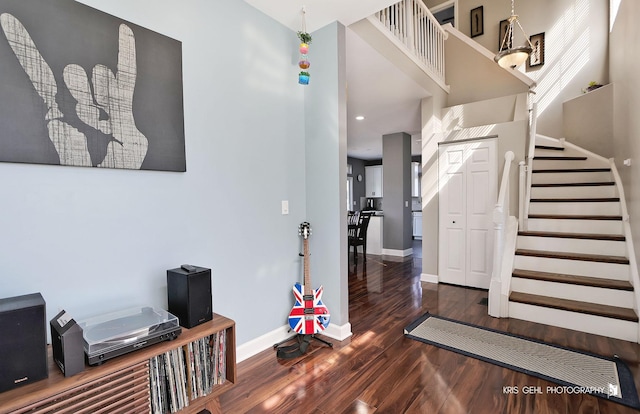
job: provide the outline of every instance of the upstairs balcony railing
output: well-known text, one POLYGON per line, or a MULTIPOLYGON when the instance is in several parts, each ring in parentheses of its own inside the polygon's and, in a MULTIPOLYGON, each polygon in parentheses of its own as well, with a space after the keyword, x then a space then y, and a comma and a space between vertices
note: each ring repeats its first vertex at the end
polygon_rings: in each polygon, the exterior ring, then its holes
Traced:
POLYGON ((444 84, 445 80, 444 40, 447 38, 447 34, 433 15, 421 0, 403 0, 376 13, 373 18, 392 34, 394 38, 404 45, 408 50, 424 67, 434 79, 444 84))

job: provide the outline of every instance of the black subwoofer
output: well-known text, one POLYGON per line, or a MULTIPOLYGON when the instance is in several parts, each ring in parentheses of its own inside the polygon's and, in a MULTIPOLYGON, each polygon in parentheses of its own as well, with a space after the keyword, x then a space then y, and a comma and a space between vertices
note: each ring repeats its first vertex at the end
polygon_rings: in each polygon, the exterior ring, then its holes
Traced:
POLYGON ((40 293, 25 295, 0 299, 0 392, 43 379, 48 376, 47 350, 46 335, 46 315, 45 302, 40 293))
POLYGON ((191 328, 212 319, 212 302, 211 269, 194 266, 182 266, 184 267, 168 270, 167 274, 168 306, 168 311, 172 314, 178 317, 181 326, 187 328, 191 328))

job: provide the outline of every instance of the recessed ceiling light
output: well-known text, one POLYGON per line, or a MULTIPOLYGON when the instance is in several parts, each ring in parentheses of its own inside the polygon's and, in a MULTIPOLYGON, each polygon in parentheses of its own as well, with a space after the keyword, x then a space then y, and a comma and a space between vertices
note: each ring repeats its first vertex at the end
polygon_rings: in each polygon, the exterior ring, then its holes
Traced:
POLYGON ((361 121, 359 120, 364 120, 365 118, 364 116, 360 115, 358 116, 356 116, 355 119, 361 121))

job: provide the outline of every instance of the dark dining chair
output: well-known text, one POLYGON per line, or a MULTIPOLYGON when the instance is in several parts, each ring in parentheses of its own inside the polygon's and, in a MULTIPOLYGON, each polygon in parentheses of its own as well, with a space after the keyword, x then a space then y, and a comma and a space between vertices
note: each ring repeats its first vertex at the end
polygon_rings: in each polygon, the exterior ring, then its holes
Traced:
POLYGON ((354 261, 357 261, 357 252, 358 246, 362 246, 364 259, 366 262, 367 229, 372 213, 364 211, 357 213, 356 212, 357 218, 352 221, 356 224, 349 224, 348 231, 348 242, 349 248, 353 246, 354 254, 354 261))
POLYGON ((359 214, 359 211, 348 211, 348 215, 347 222, 348 226, 356 225, 357 223, 358 218, 359 214))

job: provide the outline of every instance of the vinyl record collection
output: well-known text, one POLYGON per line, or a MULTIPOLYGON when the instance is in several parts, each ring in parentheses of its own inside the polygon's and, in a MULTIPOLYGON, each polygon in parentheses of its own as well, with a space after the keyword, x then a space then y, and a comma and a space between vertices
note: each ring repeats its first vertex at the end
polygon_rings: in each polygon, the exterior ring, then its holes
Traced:
POLYGON ((200 339, 152 358, 149 362, 152 408, 154 414, 174 413, 188 406, 190 401, 209 394, 214 385, 225 383, 226 377, 226 331, 223 330, 215 334, 200 339))

